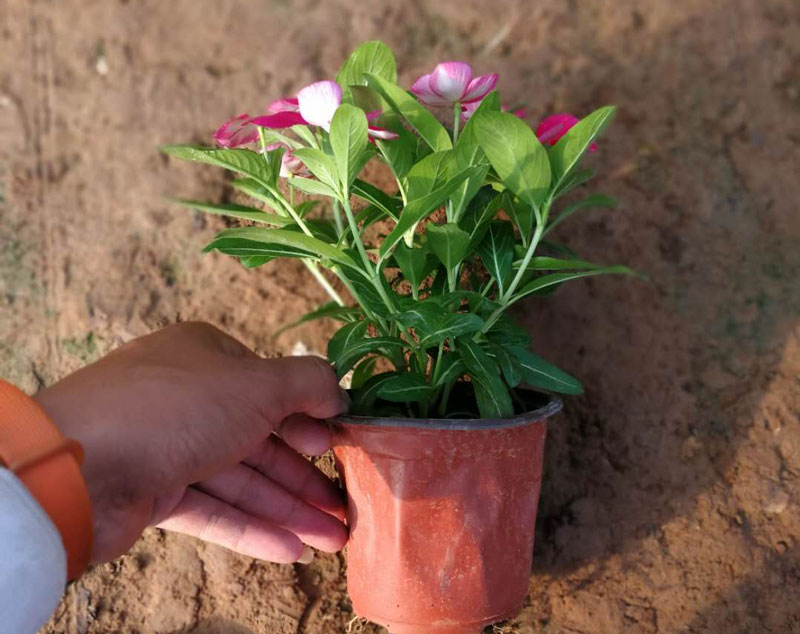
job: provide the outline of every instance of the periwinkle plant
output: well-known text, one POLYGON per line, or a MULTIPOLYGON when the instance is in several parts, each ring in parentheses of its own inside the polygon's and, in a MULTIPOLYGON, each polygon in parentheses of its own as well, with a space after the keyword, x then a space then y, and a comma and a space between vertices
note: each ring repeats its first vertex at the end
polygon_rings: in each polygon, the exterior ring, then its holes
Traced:
POLYGON ((237 257, 247 267, 259 267, 277 258, 299 258, 331 297, 331 301, 295 323, 328 317, 344 323, 328 342, 328 357, 341 377, 351 371, 355 413, 426 417, 468 416, 509 417, 520 407, 513 389, 523 383, 545 390, 569 394, 582 393, 580 382, 531 351, 529 334, 509 317, 508 308, 525 297, 549 295, 566 281, 600 274, 633 272, 625 266, 601 266, 578 258, 570 249, 547 240, 552 229, 582 207, 615 205, 612 198, 596 194, 562 207, 558 199, 587 182, 595 172, 580 166, 583 155, 596 149, 596 139, 614 117, 615 107, 602 107, 581 120, 565 114, 547 117, 534 131, 518 114, 504 111, 495 88, 497 75, 472 76, 470 65, 447 61, 417 80, 409 93, 396 83, 395 55, 382 42, 363 43, 347 60, 334 81, 321 81, 300 90, 296 97, 274 101, 262 116, 241 115, 224 124, 214 135, 219 147, 169 146, 162 149, 171 156, 227 168, 238 175, 232 186, 257 201, 254 207, 180 200, 191 208, 241 219, 251 224, 221 231, 206 248, 237 257), (358 177, 369 160, 382 161, 394 176, 395 186, 388 192, 358 177), (458 382, 471 386, 474 399, 456 401, 450 395, 458 382), (445 127, 429 109, 443 106, 452 110, 452 128, 445 127), (330 276, 337 277, 354 301, 347 302, 330 276))

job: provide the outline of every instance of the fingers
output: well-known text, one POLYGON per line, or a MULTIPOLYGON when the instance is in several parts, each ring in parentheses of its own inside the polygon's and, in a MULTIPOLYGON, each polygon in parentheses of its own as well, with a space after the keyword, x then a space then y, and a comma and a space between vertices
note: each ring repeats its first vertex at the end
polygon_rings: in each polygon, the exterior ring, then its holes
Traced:
POLYGON ((244 555, 278 563, 290 563, 298 561, 304 553, 304 546, 300 539, 289 531, 276 526, 264 520, 248 515, 224 502, 199 491, 189 488, 180 503, 167 519, 161 522, 158 527, 193 536, 224 547, 244 555))
POLYGON ((261 519, 278 526, 292 533, 305 543, 318 549, 328 552, 336 552, 344 546, 347 540, 347 531, 344 525, 331 515, 307 503, 248 466, 240 464, 223 471, 197 485, 202 490, 218 499, 226 502, 247 514, 261 519))
POLYGON ((279 420, 283 420, 291 414, 302 413, 314 418, 323 419, 331 417, 346 411, 348 404, 339 386, 337 377, 328 363, 320 358, 312 356, 259 360, 259 367, 262 374, 262 392, 267 399, 270 409, 277 407, 280 414, 279 420))
POLYGON ((244 463, 278 484, 291 494, 343 521, 345 517, 345 507, 342 493, 331 481, 310 462, 293 450, 281 439, 273 435, 264 442, 255 453, 245 459, 244 463))
POLYGON ((283 421, 277 431, 278 435, 291 447, 299 453, 312 456, 318 456, 323 454, 331 448, 332 438, 330 430, 326 424, 303 414, 293 414, 283 421))

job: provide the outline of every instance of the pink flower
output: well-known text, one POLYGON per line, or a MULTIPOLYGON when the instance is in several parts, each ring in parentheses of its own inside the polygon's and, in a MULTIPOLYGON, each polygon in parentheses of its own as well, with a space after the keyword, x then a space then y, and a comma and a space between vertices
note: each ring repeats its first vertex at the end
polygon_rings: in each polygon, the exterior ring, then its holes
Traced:
POLYGON ((292 98, 282 98, 274 101, 268 106, 267 111, 270 114, 274 114, 282 112, 299 112, 298 98, 294 97, 292 98))
MULTIPOLYGON (((461 106, 461 118, 462 122, 467 122, 472 116, 482 102, 482 99, 481 101, 466 103, 461 106)), ((526 110, 522 106, 511 111, 511 113, 520 118, 524 118, 526 115, 526 110)), ((501 106, 501 111, 508 111, 508 106, 501 106)))
MULTIPOLYGON (((540 122, 536 129, 536 134, 539 140, 542 144, 555 145, 561 137, 580 120, 571 114, 563 113, 548 116, 540 122)), ((597 143, 592 143, 587 150, 594 153, 597 149, 597 143)))
POLYGON ((432 72, 417 79, 411 87, 411 91, 426 105, 435 106, 479 101, 495 87, 498 78, 497 74, 484 75, 473 78, 471 65, 461 62, 445 62, 437 65, 432 72))
POLYGON ((273 143, 265 147, 267 153, 280 148, 284 148, 285 152, 282 156, 281 163, 280 176, 286 178, 294 176, 298 174, 307 174, 308 172, 304 165, 299 159, 295 157, 292 149, 283 143, 273 143))
MULTIPOLYGON (((300 124, 318 126, 329 132, 333 115, 341 104, 342 98, 342 89, 335 81, 320 81, 307 86, 299 91, 296 99, 283 99, 273 102, 268 109, 269 115, 254 118, 250 121, 255 125, 275 129, 281 129, 300 124)), ((390 131, 374 126, 369 126, 369 132, 370 136, 381 139, 395 139, 398 135, 390 131)), ((367 115, 370 121, 378 117, 381 112, 374 112, 367 115)))
POLYGON ((259 136, 257 127, 253 123, 249 115, 245 113, 238 116, 224 123, 213 135, 216 142, 221 146, 227 148, 233 148, 257 141, 259 136))

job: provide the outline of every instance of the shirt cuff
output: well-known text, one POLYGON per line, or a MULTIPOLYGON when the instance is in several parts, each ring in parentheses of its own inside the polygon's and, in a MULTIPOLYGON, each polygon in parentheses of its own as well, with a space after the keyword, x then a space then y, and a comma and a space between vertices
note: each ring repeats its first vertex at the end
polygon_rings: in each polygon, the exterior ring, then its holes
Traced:
POLYGON ((66 581, 67 563, 66 554, 59 532, 47 514, 31 495, 23 483, 9 470, 0 467, 0 562, 0 614, 2 614, 3 630, 15 634, 35 634, 49 619, 61 599, 66 581))

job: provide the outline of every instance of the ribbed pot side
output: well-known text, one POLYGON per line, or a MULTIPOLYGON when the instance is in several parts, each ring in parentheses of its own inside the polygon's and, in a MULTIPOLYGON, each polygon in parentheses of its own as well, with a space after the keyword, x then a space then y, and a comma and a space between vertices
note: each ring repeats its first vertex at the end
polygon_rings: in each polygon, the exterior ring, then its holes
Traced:
POLYGON ((528 592, 547 417, 560 409, 560 401, 553 398, 548 406, 521 418, 489 422, 476 421, 475 428, 461 429, 451 421, 439 421, 450 428, 425 427, 422 421, 402 421, 346 417, 333 423, 335 457, 347 489, 350 538, 347 553, 348 589, 356 614, 388 628, 392 634, 479 634, 486 625, 517 615, 528 592))

